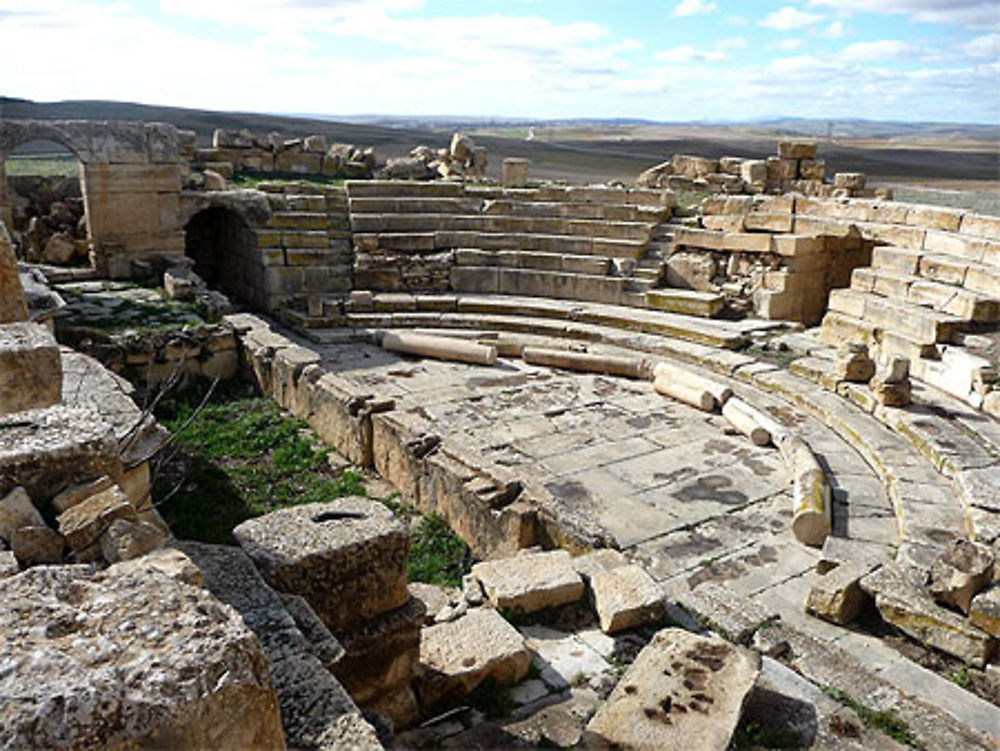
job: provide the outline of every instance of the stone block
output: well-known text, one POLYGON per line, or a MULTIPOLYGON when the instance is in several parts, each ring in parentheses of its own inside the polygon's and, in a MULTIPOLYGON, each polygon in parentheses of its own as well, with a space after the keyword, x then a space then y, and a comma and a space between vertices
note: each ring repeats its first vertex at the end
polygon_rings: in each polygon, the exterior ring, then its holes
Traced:
POLYGON ((118 519, 134 522, 137 518, 136 509, 130 504, 127 497, 119 487, 114 486, 92 496, 59 515, 58 519, 59 531, 66 539, 68 545, 77 553, 85 551, 98 541, 102 534, 118 519))
POLYGON ((282 510, 242 523, 234 529, 233 535, 275 589, 304 597, 320 617, 338 637, 347 630, 406 603, 409 597, 405 583, 410 540, 405 528, 386 507, 376 501, 357 497, 347 497, 326 503, 310 504, 282 510))
POLYGON ((12 748, 213 748, 223 751, 285 749, 285 739, 275 693, 260 643, 236 612, 205 591, 179 583, 153 571, 140 577, 114 569, 96 572, 80 566, 39 567, 0 581, 0 651, 9 667, 0 680, 0 694, 10 698, 0 708, 0 745, 12 748), (51 711, 59 706, 55 722, 51 711))
POLYGON ((0 324, 6 324, 25 321, 27 317, 27 309, 25 301, 24 292, 17 268, 17 260, 6 227, 0 221, 0 324))
POLYGON ((973 597, 982 589, 993 580, 995 557, 988 547, 960 538, 951 542, 934 561, 928 575, 927 588, 932 597, 939 603, 957 608, 968 615, 973 597))
POLYGON ((59 348, 52 333, 40 324, 20 322, 0 326, 0 415, 52 406, 60 402, 62 394, 62 374, 59 348))
POLYGON ((706 176, 719 172, 719 163, 717 160, 696 156, 680 154, 675 154, 672 159, 673 171, 675 175, 694 179, 707 177, 706 176))
POLYGON ((45 522, 26 491, 21 487, 16 487, 0 499, 0 539, 9 543, 14 532, 21 527, 32 526, 43 526, 45 522))
POLYGON ((751 651, 719 639, 702 637, 680 629, 664 629, 656 634, 624 674, 615 689, 588 724, 583 739, 583 747, 589 749, 629 748, 638 751, 690 751, 694 749, 726 749, 738 723, 747 696, 753 687, 760 670, 760 657, 751 651))
POLYGON ((166 538, 164 531, 154 524, 146 521, 119 518, 112 522, 100 537, 100 546, 104 559, 110 563, 114 563, 139 557, 163 546, 166 538))
POLYGON ((62 563, 65 546, 65 539, 58 533, 43 523, 38 525, 21 527, 15 530, 10 541, 12 551, 18 563, 25 568, 36 565, 52 565, 62 563))
POLYGON ((460 697, 471 692, 484 681, 489 679, 499 684, 511 684, 519 682, 527 673, 532 660, 524 639, 496 610, 479 608, 453 621, 424 628, 421 635, 420 658, 416 686, 421 705, 431 707, 447 697, 460 697))
POLYGON ((635 564, 631 564, 596 572, 590 578, 589 585, 602 632, 611 633, 658 621, 664 614, 664 596, 659 586, 643 568, 635 564))
POLYGON ((960 231, 964 234, 972 235, 985 238, 1000 240, 1000 221, 997 217, 971 213, 966 213, 962 218, 960 227, 960 231))
POLYGON ((203 573, 183 551, 172 548, 159 548, 139 557, 113 564, 112 569, 124 574, 137 574, 141 576, 148 576, 152 572, 164 575, 173 580, 199 588, 203 586, 203 573))
POLYGON ((767 179, 767 163, 763 160, 746 160, 741 164, 740 174, 741 178, 745 183, 752 184, 763 184, 767 179))
POLYGON ((0 418, 0 493, 6 493, 18 485, 23 486, 32 498, 42 499, 51 498, 68 486, 105 475, 120 479, 123 472, 114 431, 88 410, 59 406, 46 409, 23 412, 0 418))
POLYGON ((834 176, 834 187, 838 189, 855 190, 861 190, 865 188, 865 175, 862 173, 836 173, 834 176))
POLYGON ((825 179, 826 175, 826 165, 824 161, 811 159, 804 159, 799 162, 799 176, 807 180, 816 180, 821 181, 825 179))
POLYGON ((549 607, 567 604, 579 600, 585 591, 581 577, 572 568, 569 552, 562 550, 546 552, 525 552, 515 557, 478 563, 473 566, 472 573, 481 583, 488 599, 496 608, 505 608, 515 612, 530 613, 549 607))
POLYGON ((875 598, 876 607, 884 619, 918 641, 947 653, 978 667, 986 665, 995 650, 995 641, 989 634, 972 626, 962 617, 938 605, 924 592, 909 581, 899 568, 892 564, 886 564, 861 579, 861 587, 875 598))
POLYGON ((778 155, 780 159, 797 160, 814 160, 817 152, 817 144, 814 142, 804 142, 798 141, 784 140, 778 142, 778 155))
POLYGON ((852 622, 859 614, 867 598, 860 586, 860 579, 870 571, 871 567, 864 567, 851 563, 842 563, 826 574, 817 578, 810 590, 805 606, 807 612, 825 620, 841 625, 852 622))
POLYGON ((972 600, 969 612, 970 624, 1000 639, 1000 583, 995 583, 975 596, 972 600))
POLYGON ((501 176, 501 184, 506 187, 522 187, 527 185, 530 165, 530 161, 526 159, 514 158, 507 158, 502 161, 501 176))

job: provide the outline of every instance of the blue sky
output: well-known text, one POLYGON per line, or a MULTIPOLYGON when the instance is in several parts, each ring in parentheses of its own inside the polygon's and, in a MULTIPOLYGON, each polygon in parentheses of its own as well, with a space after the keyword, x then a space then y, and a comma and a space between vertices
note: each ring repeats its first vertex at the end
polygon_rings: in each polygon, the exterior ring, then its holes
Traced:
POLYGON ((1000 1, 987 0, 625 0, 618 3, 559 0, 164 0, 155 3, 135 0, 0 0, 0 94, 46 101, 62 99, 111 99, 212 109, 337 114, 497 115, 524 118, 633 117, 672 121, 703 119, 738 120, 780 116, 1000 123, 1000 1))

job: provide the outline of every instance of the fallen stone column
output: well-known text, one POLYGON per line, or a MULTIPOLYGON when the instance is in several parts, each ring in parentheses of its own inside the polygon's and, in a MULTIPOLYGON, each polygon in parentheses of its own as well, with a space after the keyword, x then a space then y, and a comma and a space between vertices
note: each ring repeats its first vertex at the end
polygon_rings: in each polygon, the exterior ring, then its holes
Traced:
POLYGON ((724 405, 733 394, 732 389, 726 385, 685 368, 666 362, 659 362, 654 366, 653 373, 654 378, 665 377, 675 382, 684 383, 694 388, 709 392, 720 406, 724 405))
POLYGON ((425 335, 402 332, 384 332, 381 337, 380 346, 386 350, 444 360, 456 361, 482 365, 495 365, 497 360, 497 348, 449 337, 425 335))
POLYGON ((591 372, 633 378, 643 378, 644 362, 642 358, 576 352, 538 347, 523 347, 522 358, 526 363, 586 372, 591 372))
POLYGON ((815 546, 822 545, 831 529, 831 491, 824 471, 807 443, 797 436, 788 436, 779 442, 779 448, 793 477, 793 513, 792 530, 796 539, 805 544, 815 546))
POLYGON ((706 412, 712 411, 715 406, 715 399, 710 392, 704 389, 663 376, 659 376, 654 379, 653 385, 656 392, 672 398, 706 412))
POLYGON ((777 422, 737 397, 732 397, 726 401, 722 408, 722 414, 737 430, 749 437, 754 444, 760 446, 765 446, 773 442, 776 446, 787 431, 777 422))

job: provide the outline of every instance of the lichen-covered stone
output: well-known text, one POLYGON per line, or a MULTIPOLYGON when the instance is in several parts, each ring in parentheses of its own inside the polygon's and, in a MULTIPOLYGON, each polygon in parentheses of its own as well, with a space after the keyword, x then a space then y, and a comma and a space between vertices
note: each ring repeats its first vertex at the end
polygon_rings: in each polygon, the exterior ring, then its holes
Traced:
POLYGON ((485 680, 491 679, 500 684, 517 683, 527 672, 532 660, 523 637, 495 609, 472 610, 455 621, 430 626, 422 630, 417 688, 421 703, 425 707, 432 706, 447 696, 460 696, 471 692, 485 680))
POLYGON ((994 652, 995 640, 987 633, 971 625, 961 616, 936 604, 923 590, 913 585, 895 565, 887 564, 861 579, 861 587, 875 598, 875 604, 883 619, 900 629, 916 640, 954 656, 978 667, 985 665, 994 652))
POLYGON ((270 585, 280 591, 302 595, 338 638, 353 627, 404 604, 410 598, 405 584, 410 540, 405 528, 384 505, 372 500, 356 497, 348 497, 325 503, 309 504, 279 511, 241 523, 234 531, 234 536, 260 570, 270 585))
POLYGON ((584 747, 590 749, 628 748, 637 751, 713 751, 727 748, 740 717, 745 698, 752 688, 760 669, 760 658, 756 653, 717 638, 707 638, 679 629, 670 628, 658 632, 625 673, 608 699, 587 726, 584 736, 584 747))
POLYGON ((170 548, 160 548, 140 557, 113 564, 109 569, 113 569, 122 573, 145 575, 146 572, 153 572, 164 575, 178 582, 197 587, 203 586, 203 573, 184 552, 170 548))
POLYGON ((972 599, 969 614, 969 619, 972 624, 995 637, 1000 638, 1000 583, 996 583, 978 594, 972 599))
POLYGON ((22 322, 0 326, 0 415, 52 406, 60 402, 62 393, 62 378, 59 348, 52 333, 41 324, 22 322))
POLYGON ((807 612, 825 620, 842 625, 849 623, 856 618, 865 602, 866 596, 860 586, 860 579, 871 569, 848 563, 842 563, 826 574, 817 578, 810 590, 805 606, 807 612))
POLYGON ((149 571, 140 576, 113 571, 95 572, 83 566, 39 567, 0 581, 0 670, 0 748, 36 748, 281 749, 285 746, 275 694, 258 641, 235 612, 204 591, 149 571))
POLYGON ((562 550, 542 552, 526 552, 514 557, 481 562, 473 566, 472 572, 481 583, 488 599, 496 607, 523 613, 535 612, 544 608, 566 604, 579 600, 584 591, 583 581, 571 565, 569 552, 562 550))
POLYGON ((33 499, 51 498, 68 486, 106 475, 114 479, 122 476, 122 465, 113 431, 90 411, 57 406, 49 408, 17 413, 0 418, 0 493, 5 493, 16 486, 22 486, 33 499))
POLYGON ((27 319, 27 311, 24 294, 17 267, 17 261, 8 232, 4 225, 0 222, 0 324, 5 324, 23 321, 27 319))
POLYGON ((928 576, 928 590, 933 598, 940 603, 956 607, 964 613, 968 613, 973 597, 992 580, 994 568, 994 555, 988 548, 968 540, 959 538, 952 541, 932 563, 928 576))

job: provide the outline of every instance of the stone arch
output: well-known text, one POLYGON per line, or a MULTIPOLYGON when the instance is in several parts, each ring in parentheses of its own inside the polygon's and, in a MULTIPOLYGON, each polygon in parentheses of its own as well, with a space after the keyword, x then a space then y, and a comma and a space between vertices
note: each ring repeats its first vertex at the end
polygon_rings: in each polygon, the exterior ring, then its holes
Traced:
POLYGON ((194 261, 194 270, 210 287, 217 288, 246 302, 256 304, 262 287, 262 271, 257 254, 257 242, 255 233, 244 215, 230 207, 219 205, 208 205, 192 215, 184 226, 184 242, 185 254, 194 261))

